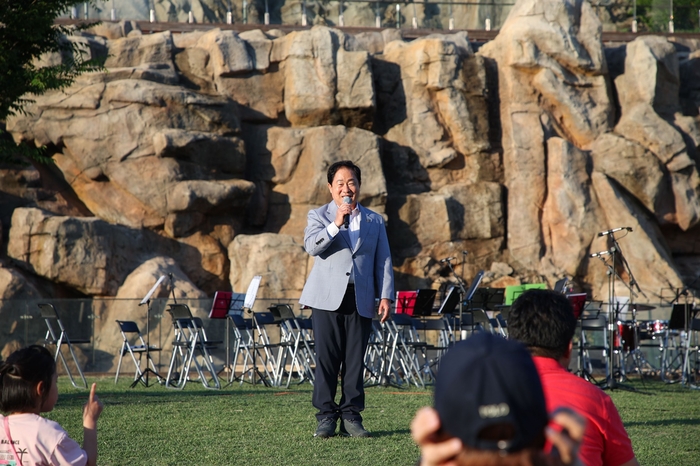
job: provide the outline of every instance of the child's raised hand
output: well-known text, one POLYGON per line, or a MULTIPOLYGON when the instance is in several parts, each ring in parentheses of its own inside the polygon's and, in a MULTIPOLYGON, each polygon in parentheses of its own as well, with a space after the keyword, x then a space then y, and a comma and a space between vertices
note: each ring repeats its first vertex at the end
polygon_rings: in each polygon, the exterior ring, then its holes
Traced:
POLYGON ((83 409, 83 424, 84 428, 95 429, 97 421, 103 409, 103 405, 96 394, 96 384, 93 383, 90 391, 89 398, 83 409))

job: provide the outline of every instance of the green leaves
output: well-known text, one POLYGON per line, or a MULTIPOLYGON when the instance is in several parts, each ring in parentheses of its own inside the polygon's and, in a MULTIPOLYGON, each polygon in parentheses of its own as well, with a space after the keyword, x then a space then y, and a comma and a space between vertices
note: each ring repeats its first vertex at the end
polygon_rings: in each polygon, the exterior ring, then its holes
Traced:
MULTIPOLYGON (((32 101, 32 95, 40 95, 51 90, 61 89, 71 85, 77 76, 85 72, 102 69, 102 63, 88 56, 79 44, 66 38, 75 31, 88 27, 72 28, 55 25, 55 19, 78 2, 74 0, 0 0, 0 95, 0 120, 4 120, 10 115, 23 112, 24 107, 32 101), (46 66, 38 65, 38 59, 46 54, 57 54, 60 58, 59 63, 46 66)), ((38 161, 44 161, 48 159, 34 149, 24 150, 11 145, 6 137, 0 137, 0 162, 14 159, 18 153, 38 161)))

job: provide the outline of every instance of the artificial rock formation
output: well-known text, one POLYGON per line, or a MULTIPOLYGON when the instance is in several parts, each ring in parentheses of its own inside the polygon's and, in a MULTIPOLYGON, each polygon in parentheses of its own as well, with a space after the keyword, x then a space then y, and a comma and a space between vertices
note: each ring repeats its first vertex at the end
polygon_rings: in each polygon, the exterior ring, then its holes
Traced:
POLYGON ((610 246, 597 232, 619 226, 633 227, 622 245, 636 279, 651 301, 665 288, 681 288, 700 252, 697 160, 699 91, 695 80, 700 56, 692 50, 681 64, 673 44, 664 38, 644 36, 627 45, 625 52, 607 53, 601 42, 601 24, 586 1, 520 0, 495 39, 477 49, 464 32, 403 41, 396 30, 355 35, 323 26, 289 33, 254 30, 241 33, 212 29, 180 34, 142 34, 134 24, 98 29, 77 37, 93 54, 107 56, 106 71, 82 76, 68 89, 37 97, 25 114, 8 119, 7 128, 16 141, 47 146, 56 166, 1 172, 11 182, 12 216, 0 210, 9 268, 91 297, 144 293, 129 284, 144 264, 163 263, 145 281, 175 266, 196 296, 227 288, 243 292, 253 275, 263 275, 260 297, 296 299, 312 261, 301 247, 307 211, 330 200, 324 171, 334 161, 351 158, 363 168, 361 203, 386 215, 398 289, 435 287, 453 278, 439 259, 455 255, 468 281, 479 270, 487 270, 484 284, 502 285, 571 277, 577 287, 605 300, 606 268, 588 255, 610 246), (37 195, 38 185, 53 196, 37 195))

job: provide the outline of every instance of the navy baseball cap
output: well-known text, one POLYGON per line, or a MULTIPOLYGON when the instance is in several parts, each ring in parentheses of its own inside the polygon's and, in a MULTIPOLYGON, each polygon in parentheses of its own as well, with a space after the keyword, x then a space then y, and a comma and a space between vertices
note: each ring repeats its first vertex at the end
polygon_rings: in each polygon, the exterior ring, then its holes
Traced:
POLYGON ((535 442, 543 438, 543 431, 548 422, 548 418, 542 386, 530 353, 521 343, 484 332, 479 332, 454 345, 441 360, 434 391, 434 404, 440 418, 442 428, 448 435, 460 438, 464 445, 478 450, 498 450, 509 453, 518 451, 528 447, 536 447, 535 442))

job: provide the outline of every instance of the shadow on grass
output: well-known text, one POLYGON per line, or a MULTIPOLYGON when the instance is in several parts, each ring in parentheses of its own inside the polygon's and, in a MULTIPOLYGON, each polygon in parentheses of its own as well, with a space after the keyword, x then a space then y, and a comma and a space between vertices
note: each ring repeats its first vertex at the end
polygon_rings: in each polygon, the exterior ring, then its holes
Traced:
MULTIPOLYGON (((181 390, 168 390, 155 388, 151 391, 147 389, 111 390, 101 390, 98 384, 97 395, 105 405, 133 404, 137 400, 139 404, 160 403, 166 398, 171 401, 176 401, 181 398, 185 401, 191 401, 195 398, 235 397, 258 396, 272 396, 299 395, 311 397, 311 390, 299 390, 293 392, 259 388, 245 389, 232 388, 231 390, 206 390, 200 389, 195 391, 181 390)), ((81 392, 61 393, 59 398, 61 406, 83 406, 90 393, 86 390, 81 392)))
POLYGON ((388 437, 392 437, 398 435, 406 435, 410 434, 410 429, 399 429, 395 430, 371 430, 371 437, 373 438, 388 437))
POLYGON ((659 427, 684 426, 696 426, 700 425, 700 419, 667 419, 663 420, 652 421, 638 422, 626 422, 625 425, 626 428, 639 426, 644 427, 652 426, 659 427))

